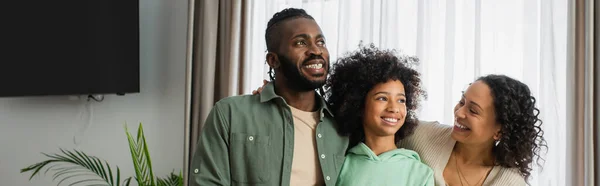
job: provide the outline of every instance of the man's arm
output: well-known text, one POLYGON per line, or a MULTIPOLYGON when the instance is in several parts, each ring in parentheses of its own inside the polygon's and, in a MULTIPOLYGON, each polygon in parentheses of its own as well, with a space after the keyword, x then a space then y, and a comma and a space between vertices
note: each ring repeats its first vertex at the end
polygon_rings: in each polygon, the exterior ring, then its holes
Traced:
POLYGON ((210 112, 202 129, 199 138, 190 169, 192 177, 189 184, 202 186, 207 185, 231 185, 229 158, 229 121, 225 119, 217 104, 210 112))

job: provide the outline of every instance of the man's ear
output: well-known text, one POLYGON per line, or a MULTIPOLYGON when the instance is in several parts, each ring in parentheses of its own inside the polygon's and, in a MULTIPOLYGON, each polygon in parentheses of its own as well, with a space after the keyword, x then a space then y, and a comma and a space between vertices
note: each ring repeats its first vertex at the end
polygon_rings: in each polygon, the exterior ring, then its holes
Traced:
POLYGON ((273 52, 268 52, 266 55, 266 59, 267 63, 271 68, 276 69, 280 66, 280 60, 278 59, 278 55, 273 52))

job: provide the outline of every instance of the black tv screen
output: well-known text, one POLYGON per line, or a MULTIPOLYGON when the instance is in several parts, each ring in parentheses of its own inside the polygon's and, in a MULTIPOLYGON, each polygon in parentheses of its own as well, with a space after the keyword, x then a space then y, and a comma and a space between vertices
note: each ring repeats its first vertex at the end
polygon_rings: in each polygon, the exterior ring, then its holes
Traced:
POLYGON ((19 3, 1 9, 10 9, 10 17, 2 18, 2 33, 0 37, 0 43, 2 47, 0 59, 0 97, 31 96, 61 95, 104 94, 123 94, 139 92, 139 2, 135 0, 81 0, 77 1, 39 1, 19 3))

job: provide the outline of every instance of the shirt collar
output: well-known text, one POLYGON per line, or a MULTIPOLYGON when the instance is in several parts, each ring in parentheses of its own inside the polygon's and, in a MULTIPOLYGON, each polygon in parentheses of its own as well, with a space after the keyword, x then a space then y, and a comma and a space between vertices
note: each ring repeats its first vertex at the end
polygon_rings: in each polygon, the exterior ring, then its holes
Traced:
MULTIPOLYGON (((283 98, 275 93, 275 88, 273 82, 269 82, 263 89, 261 93, 260 94, 260 102, 262 103, 270 101, 274 99, 279 98, 283 100, 283 98)), ((322 96, 321 96, 317 93, 316 95, 319 101, 320 111, 321 116, 320 117, 322 118, 324 113, 322 112, 326 111, 330 116, 334 116, 333 115, 329 108, 327 103, 322 96)))

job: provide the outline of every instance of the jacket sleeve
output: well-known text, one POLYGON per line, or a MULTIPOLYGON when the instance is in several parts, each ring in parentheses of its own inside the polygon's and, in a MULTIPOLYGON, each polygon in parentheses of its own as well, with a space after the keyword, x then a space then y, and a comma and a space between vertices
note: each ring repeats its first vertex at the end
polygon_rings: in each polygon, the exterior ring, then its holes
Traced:
POLYGON ((190 169, 190 185, 204 186, 207 185, 219 185, 223 186, 227 185, 231 185, 229 154, 229 121, 224 117, 217 103, 210 112, 201 131, 190 169))

